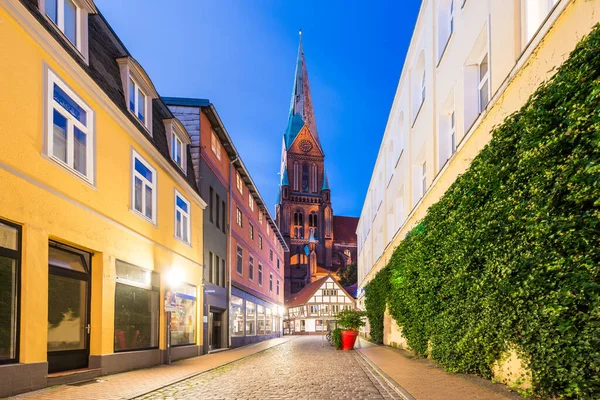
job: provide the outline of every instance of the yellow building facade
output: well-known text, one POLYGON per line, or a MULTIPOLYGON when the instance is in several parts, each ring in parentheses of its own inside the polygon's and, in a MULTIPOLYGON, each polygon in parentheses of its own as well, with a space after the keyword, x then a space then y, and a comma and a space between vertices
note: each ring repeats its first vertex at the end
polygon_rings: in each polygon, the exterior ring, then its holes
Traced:
POLYGON ((171 359, 200 355, 202 342, 202 261, 202 210, 207 206, 199 194, 188 158, 188 133, 162 103, 145 72, 130 55, 89 0, 75 1, 75 9, 70 11, 63 0, 56 11, 42 1, 0 0, 0 233, 0 398, 71 379, 75 380, 158 364, 167 358, 167 323, 164 302, 166 296, 172 309, 171 334, 171 359))

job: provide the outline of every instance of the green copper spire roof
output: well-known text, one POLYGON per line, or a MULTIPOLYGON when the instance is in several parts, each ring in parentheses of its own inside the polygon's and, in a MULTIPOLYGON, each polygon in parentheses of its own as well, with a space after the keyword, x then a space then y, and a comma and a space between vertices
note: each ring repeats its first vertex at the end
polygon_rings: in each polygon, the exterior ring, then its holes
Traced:
POLYGON ((323 173, 323 178, 322 191, 325 190, 330 190, 327 173, 326 172, 325 167, 323 173))
POLYGON ((300 36, 293 89, 289 112, 287 128, 284 134, 286 149, 289 149, 294 140, 305 124, 321 149, 321 145, 317 131, 308 77, 302 42, 302 33, 300 30, 300 36))
POLYGON ((287 166, 284 167, 284 169, 281 184, 281 186, 290 186, 289 181, 287 169, 287 166))

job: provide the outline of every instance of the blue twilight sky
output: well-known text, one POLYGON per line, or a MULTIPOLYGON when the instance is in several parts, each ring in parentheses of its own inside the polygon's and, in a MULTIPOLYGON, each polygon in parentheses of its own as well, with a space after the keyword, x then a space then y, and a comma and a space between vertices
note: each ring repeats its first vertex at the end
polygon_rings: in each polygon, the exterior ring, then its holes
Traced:
POLYGON ((353 0, 125 0, 95 0, 96 4, 126 46, 147 72, 161 96, 208 98, 215 106, 272 214, 277 196, 282 135, 287 122, 298 44, 298 29, 302 27, 304 48, 318 130, 326 156, 326 166, 331 187, 333 208, 336 215, 359 216, 421 1, 417 0, 393 0, 368 2, 353 0))

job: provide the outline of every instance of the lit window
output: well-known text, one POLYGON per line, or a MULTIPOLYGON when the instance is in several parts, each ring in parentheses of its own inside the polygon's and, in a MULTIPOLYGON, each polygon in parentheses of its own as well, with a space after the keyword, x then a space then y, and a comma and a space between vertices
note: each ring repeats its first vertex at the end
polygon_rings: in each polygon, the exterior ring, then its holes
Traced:
POLYGON ((479 71, 479 81, 478 85, 479 99, 479 112, 482 113, 489 101, 489 73, 488 56, 486 52, 478 67, 479 71))
POLYGON ((211 148, 213 153, 214 153, 218 160, 221 160, 221 150, 218 138, 214 131, 212 132, 211 133, 211 148))
POLYGON ((243 218, 241 210, 238 207, 237 210, 237 223, 241 228, 243 225, 243 218))
POLYGON ((239 274, 243 274, 243 264, 242 266, 243 260, 243 249, 239 246, 237 246, 237 255, 236 270, 239 274))
POLYGON ((175 198, 175 233, 176 237, 188 243, 190 242, 190 204, 181 194, 176 191, 175 198))
POLYGON ((128 97, 129 109, 146 127, 146 115, 147 97, 137 83, 130 77, 129 82, 128 91, 129 95, 128 97))
POLYGON ((254 226, 251 224, 249 224, 249 231, 250 239, 253 240, 254 240, 254 226))
POLYGON ((236 176, 236 185, 238 190, 242 195, 243 193, 243 181, 240 174, 239 175, 239 171, 236 176))
POLYGON ((141 157, 135 150, 133 153, 132 193, 132 197, 135 211, 141 215, 156 223, 156 172, 154 168, 141 157))
POLYGON ((263 268, 261 264, 259 264, 258 267, 258 282, 261 287, 263 283, 263 268))
POLYGON ((263 222, 263 215, 261 211, 259 214, 259 223, 262 224, 263 222))
POLYGON ((53 73, 49 70, 48 97, 48 122, 47 141, 48 155, 54 160, 76 173, 90 182, 93 180, 94 155, 93 148, 93 121, 94 115, 92 110, 53 73))
POLYGON ((254 211, 254 199, 253 199, 251 194, 249 192, 248 197, 248 204, 251 210, 254 211))

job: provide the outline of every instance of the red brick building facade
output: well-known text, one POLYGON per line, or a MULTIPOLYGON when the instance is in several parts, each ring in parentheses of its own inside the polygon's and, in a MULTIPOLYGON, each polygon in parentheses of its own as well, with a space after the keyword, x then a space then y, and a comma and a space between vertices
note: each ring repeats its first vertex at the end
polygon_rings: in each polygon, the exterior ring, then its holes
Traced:
POLYGON ((294 83, 287 128, 283 136, 280 187, 277 209, 277 223, 290 251, 285 254, 285 292, 286 300, 290 295, 298 292, 307 285, 331 272, 334 276, 348 264, 356 261, 356 229, 358 218, 334 216, 331 200, 331 192, 325 168, 325 154, 318 135, 302 43, 300 40, 294 83))

